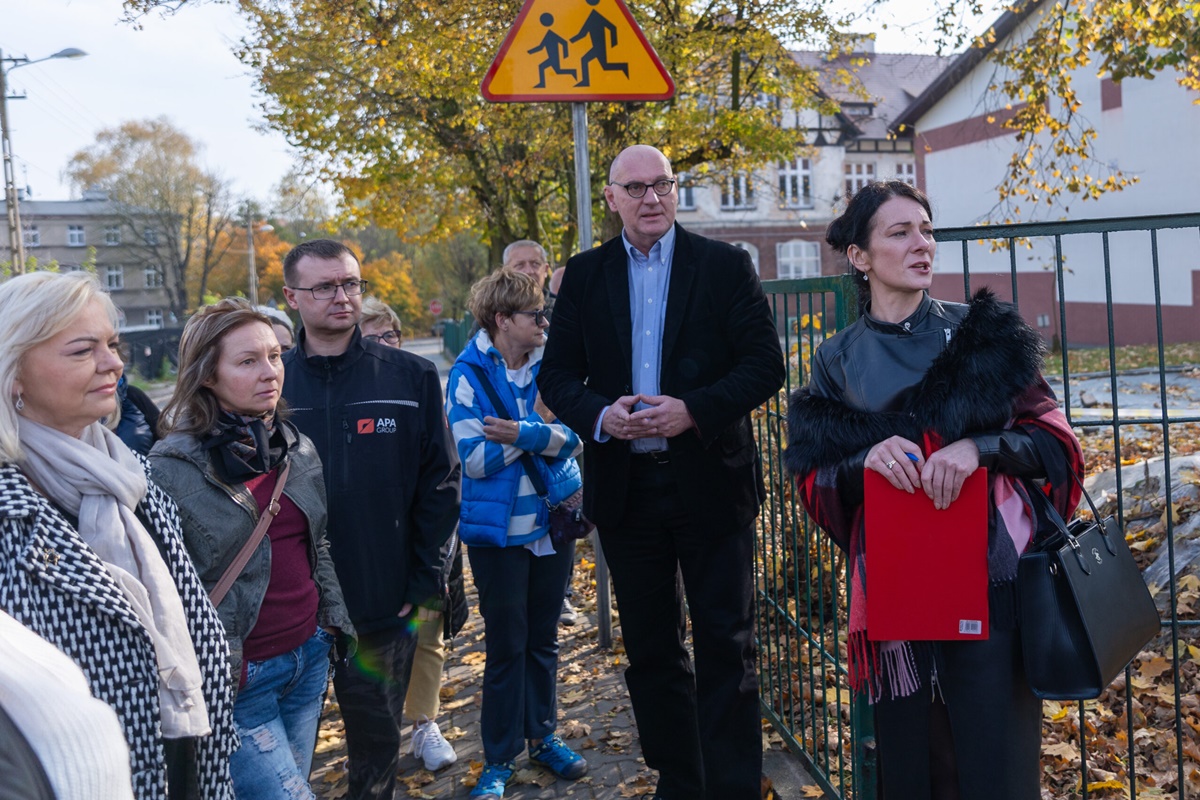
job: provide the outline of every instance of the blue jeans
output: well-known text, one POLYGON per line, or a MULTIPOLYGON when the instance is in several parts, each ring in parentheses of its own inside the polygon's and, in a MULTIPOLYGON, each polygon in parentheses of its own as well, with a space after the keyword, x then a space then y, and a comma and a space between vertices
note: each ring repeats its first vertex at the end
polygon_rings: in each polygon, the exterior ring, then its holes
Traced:
POLYGON ((335 638, 319 627, 313 636, 299 648, 268 660, 248 662, 246 683, 237 696, 234 708, 234 721, 242 746, 231 755, 230 768, 236 796, 248 800, 310 800, 314 797, 308 781, 322 707, 330 670, 330 651, 335 638))

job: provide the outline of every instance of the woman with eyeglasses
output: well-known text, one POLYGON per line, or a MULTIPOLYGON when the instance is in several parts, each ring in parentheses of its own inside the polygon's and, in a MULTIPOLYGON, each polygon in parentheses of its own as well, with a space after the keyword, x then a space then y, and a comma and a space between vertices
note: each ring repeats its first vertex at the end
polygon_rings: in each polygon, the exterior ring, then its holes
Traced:
POLYGON ((528 747, 529 758, 564 778, 576 780, 587 773, 588 764, 555 733, 556 713, 557 632, 567 576, 574 557, 574 542, 556 547, 550 540, 547 502, 555 505, 579 491, 582 483, 575 457, 582 449, 581 440, 542 404, 536 385, 547 329, 542 288, 526 275, 504 268, 473 285, 468 306, 482 327, 459 356, 447 380, 447 413, 464 471, 459 535, 466 542, 485 626, 486 657, 481 716, 485 766, 471 797, 500 800, 516 770, 516 758, 528 747), (544 502, 528 473, 532 468, 549 493, 544 502))
POLYGON ((391 307, 375 297, 365 297, 362 302, 362 309, 359 324, 363 339, 380 343, 398 348, 402 345, 401 322, 399 317, 391 307))

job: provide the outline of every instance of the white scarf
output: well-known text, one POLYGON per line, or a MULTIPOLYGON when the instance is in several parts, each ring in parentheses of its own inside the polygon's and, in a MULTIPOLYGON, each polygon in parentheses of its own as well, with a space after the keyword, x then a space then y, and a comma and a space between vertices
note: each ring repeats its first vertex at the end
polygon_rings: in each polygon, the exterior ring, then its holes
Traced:
POLYGON ((97 422, 86 427, 79 439, 25 418, 19 418, 19 440, 25 455, 20 467, 50 499, 78 518, 78 533, 105 564, 151 638, 157 658, 162 732, 167 739, 210 734, 208 712, 201 692, 202 678, 181 600, 171 574, 156 545, 133 511, 149 491, 141 463, 116 435, 97 422))

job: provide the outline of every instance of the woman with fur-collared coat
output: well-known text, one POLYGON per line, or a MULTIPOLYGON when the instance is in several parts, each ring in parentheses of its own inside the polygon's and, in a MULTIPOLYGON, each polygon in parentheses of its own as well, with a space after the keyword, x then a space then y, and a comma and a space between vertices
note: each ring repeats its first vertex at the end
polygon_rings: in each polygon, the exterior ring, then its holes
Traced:
POLYGON ((1015 608, 1017 561, 1037 526, 1028 494, 1040 480, 1060 513, 1067 516, 1079 498, 1069 472, 1082 476, 1081 449, 1042 374, 1042 341, 1013 308, 982 289, 966 306, 930 299, 934 246, 930 205, 924 195, 904 182, 871 183, 854 196, 845 213, 828 227, 827 242, 846 255, 869 302, 861 319, 823 343, 815 353, 810 384, 794 393, 789 405, 789 444, 785 457, 806 508, 851 560, 849 655, 852 686, 867 693, 874 707, 880 758, 880 789, 884 800, 1037 800, 1040 796, 1039 762, 1041 706, 1025 680, 1015 608), (956 501, 964 480, 980 466, 988 468, 989 637, 986 641, 878 642, 868 639, 865 574, 871 563, 863 532, 863 470, 875 470, 899 490, 926 493, 938 509, 956 501))
POLYGON ((123 368, 117 353, 116 309, 92 274, 38 272, 12 278, 0 287, 0 448, 0 608, 71 658, 83 673, 93 694, 115 711, 129 748, 133 796, 139 800, 192 799, 233 800, 228 761, 237 741, 232 718, 232 687, 224 629, 184 549, 176 506, 147 476, 145 464, 98 421, 115 410, 117 383, 123 368))

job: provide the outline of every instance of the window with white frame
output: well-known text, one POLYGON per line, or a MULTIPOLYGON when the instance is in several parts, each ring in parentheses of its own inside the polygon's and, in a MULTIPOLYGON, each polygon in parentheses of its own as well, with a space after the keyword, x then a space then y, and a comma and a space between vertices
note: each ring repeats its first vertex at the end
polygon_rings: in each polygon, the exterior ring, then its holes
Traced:
POLYGON ((68 231, 67 242, 68 246, 77 247, 84 246, 86 243, 84 225, 68 225, 68 231))
POLYGON ((791 240, 777 244, 777 271, 779 279, 794 279, 820 277, 821 273, 821 255, 820 246, 817 242, 801 240, 791 240))
POLYGON ((812 206, 811 183, 811 166, 809 158, 798 158, 789 162, 779 162, 778 174, 780 206, 786 208, 804 208, 812 206))
POLYGON ((164 315, 162 309, 150 309, 146 311, 146 324, 156 326, 162 328, 164 321, 164 315))
POLYGON ((40 234, 37 224, 24 226, 23 233, 24 247, 40 247, 41 243, 40 234))
POLYGON ((757 247, 749 243, 740 241, 730 243, 734 246, 747 252, 751 259, 756 274, 759 274, 759 252, 757 247))
POLYGON ((694 182, 688 174, 684 173, 676 174, 678 197, 678 210, 696 210, 695 187, 694 182))
POLYGON ((121 233, 120 226, 116 225, 106 226, 104 232, 104 241, 106 246, 117 246, 121 244, 121 233))
POLYGON ((845 196, 847 200, 869 183, 875 180, 875 168, 874 163, 866 162, 848 162, 844 164, 845 184, 845 196))
POLYGON ((109 291, 118 291, 124 289, 124 267, 119 266, 107 266, 105 269, 105 288, 109 291))
POLYGON ((721 206, 722 210, 738 210, 754 208, 754 190, 752 180, 749 175, 736 175, 726 179, 722 187, 721 206))
POLYGON ((912 186, 916 186, 915 162, 903 162, 895 164, 895 178, 905 182, 912 186))
POLYGON ((146 245, 153 246, 157 246, 159 242, 158 231, 154 228, 148 227, 143 230, 143 239, 146 245))
POLYGON ((163 287, 163 278, 161 270, 155 266, 147 266, 144 270, 144 286, 148 289, 154 289, 163 287))

